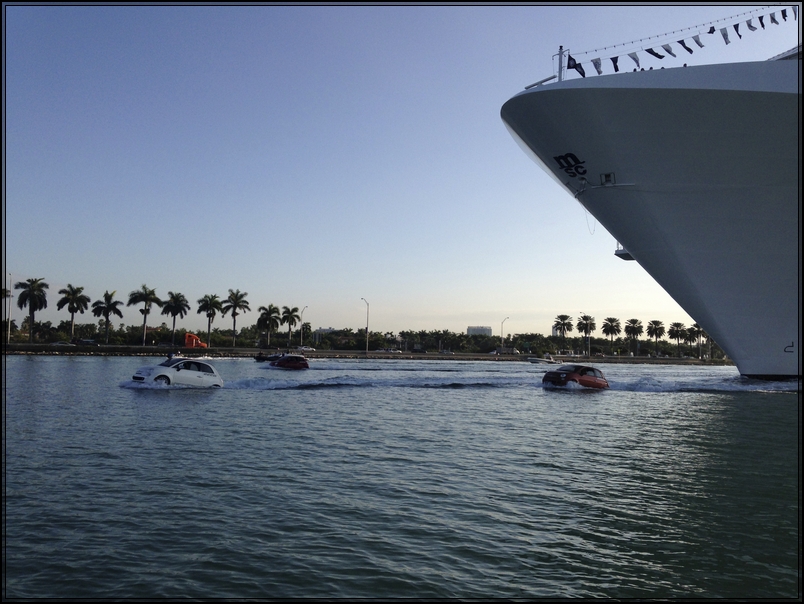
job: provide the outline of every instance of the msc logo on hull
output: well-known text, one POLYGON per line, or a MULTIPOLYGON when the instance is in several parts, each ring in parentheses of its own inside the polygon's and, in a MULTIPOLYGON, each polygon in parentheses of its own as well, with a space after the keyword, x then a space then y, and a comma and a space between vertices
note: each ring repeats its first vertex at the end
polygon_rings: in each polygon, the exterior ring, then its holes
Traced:
POLYGON ((567 175, 571 177, 576 177, 586 175, 587 171, 584 165, 587 162, 579 160, 575 154, 571 153, 566 153, 568 154, 553 157, 558 164, 559 169, 564 170, 567 175))

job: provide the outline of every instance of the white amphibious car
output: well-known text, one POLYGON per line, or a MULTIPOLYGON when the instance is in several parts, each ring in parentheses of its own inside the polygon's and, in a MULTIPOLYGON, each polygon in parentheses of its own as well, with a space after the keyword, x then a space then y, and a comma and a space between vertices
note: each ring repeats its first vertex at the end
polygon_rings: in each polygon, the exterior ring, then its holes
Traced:
POLYGON ((203 361, 178 357, 169 357, 165 362, 155 366, 140 367, 133 376, 134 382, 207 388, 214 387, 222 387, 224 382, 214 367, 203 361))

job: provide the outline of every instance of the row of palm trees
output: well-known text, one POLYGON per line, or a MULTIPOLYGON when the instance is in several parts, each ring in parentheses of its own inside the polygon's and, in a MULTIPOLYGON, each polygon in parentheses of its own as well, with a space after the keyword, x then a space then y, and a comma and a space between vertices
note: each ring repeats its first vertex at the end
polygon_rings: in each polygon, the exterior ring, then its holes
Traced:
MULTIPOLYGON (((173 316, 172 342, 175 346, 176 319, 184 317, 192 308, 183 293, 169 291, 166 300, 159 299, 155 290, 143 284, 140 289, 130 292, 126 306, 142 305, 139 311, 143 316, 143 335, 142 346, 146 345, 147 319, 154 306, 162 308, 161 314, 173 316)), ((224 300, 215 294, 208 294, 198 300, 197 314, 205 314, 208 320, 207 345, 210 345, 212 323, 219 312, 223 316, 231 314, 233 322, 233 348, 236 344, 236 320, 239 315, 251 310, 247 297, 248 293, 230 289, 228 295, 224 300)), ((14 289, 21 290, 16 304, 21 309, 28 309, 30 330, 29 341, 33 343, 33 329, 35 313, 47 308, 47 291, 50 287, 41 277, 15 283, 14 289)), ((300 321, 299 308, 283 306, 281 310, 272 304, 258 308, 259 313, 258 327, 267 331, 269 344, 271 332, 277 330, 281 324, 288 324, 289 340, 293 327, 300 321)), ((57 309, 61 310, 66 307, 71 316, 71 338, 74 338, 75 313, 83 314, 89 307, 91 299, 83 293, 84 288, 69 284, 58 292, 62 297, 57 304, 57 309)), ((123 301, 115 300, 116 290, 111 292, 107 290, 100 299, 91 304, 93 315, 104 318, 106 343, 108 343, 111 316, 124 317, 121 308, 123 301)), ((11 297, 11 292, 3 289, 3 298, 11 297)))
MULTIPOLYGON (((682 340, 688 343, 698 343, 699 349, 703 338, 708 338, 708 334, 696 323, 688 328, 681 322, 672 322, 667 330, 661 320, 650 320, 645 328, 639 319, 630 319, 625 322, 624 329, 618 318, 608 317, 603 322, 601 330, 605 336, 609 337, 613 346, 613 339, 618 336, 624 331, 626 336, 632 340, 638 339, 644 333, 655 340, 655 350, 658 355, 658 340, 666 334, 677 342, 677 346, 680 356, 680 341, 682 340)), ((594 317, 583 313, 574 327, 588 339, 590 334, 597 329, 594 317)), ((573 318, 568 315, 557 315, 552 327, 564 338, 566 333, 573 330, 573 318)))
MULTIPOLYGON (((658 354, 658 340, 667 334, 671 339, 675 339, 680 353, 680 341, 700 344, 702 338, 707 336, 697 323, 688 328, 683 323, 673 322, 666 331, 662 321, 656 320, 649 321, 646 330, 639 319, 628 319, 623 327, 618 318, 608 317, 603 321, 601 332, 612 340, 624 331, 629 339, 636 340, 645 332, 654 339, 658 354)), ((184 317, 190 310, 190 304, 183 294, 170 291, 166 300, 158 298, 155 290, 144 284, 140 288, 129 293, 127 306, 143 305, 139 311, 143 316, 143 347, 146 343, 147 319, 154 306, 162 308, 161 314, 173 316, 172 342, 175 346, 176 319, 184 317)), ((233 324, 233 348, 236 344, 236 322, 238 315, 251 311, 246 292, 230 289, 227 298, 221 299, 217 294, 208 294, 197 300, 197 314, 205 314, 208 321, 207 344, 210 344, 212 323, 219 312, 223 317, 231 313, 233 324)), ((47 307, 47 290, 49 286, 41 277, 16 283, 13 288, 21 290, 17 303, 20 309, 28 308, 29 326, 33 326, 35 313, 47 307)), ((271 333, 277 330, 280 325, 288 325, 289 343, 293 327, 301 320, 298 307, 283 306, 281 310, 272 304, 258 307, 259 317, 256 325, 267 332, 269 346, 271 333)), ((71 316, 71 338, 74 337, 75 314, 85 312, 89 307, 91 299, 83 293, 84 288, 69 284, 58 292, 62 297, 57 304, 57 309, 61 310, 66 307, 71 316)), ((111 316, 124 317, 120 308, 124 302, 115 299, 116 292, 106 290, 100 299, 91 304, 93 315, 105 319, 106 342, 108 343, 111 316)), ((583 313, 573 327, 573 317, 563 314, 556 317, 553 326, 564 337, 575 328, 587 338, 597 329, 595 318, 583 313)), ((4 298, 12 294, 4 289, 4 298)), ((33 342, 33 328, 28 335, 33 342)))

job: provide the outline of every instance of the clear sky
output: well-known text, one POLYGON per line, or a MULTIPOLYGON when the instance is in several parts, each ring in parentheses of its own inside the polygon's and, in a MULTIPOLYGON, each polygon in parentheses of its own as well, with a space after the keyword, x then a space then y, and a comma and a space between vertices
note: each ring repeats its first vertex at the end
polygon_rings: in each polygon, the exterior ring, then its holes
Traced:
MULTIPOLYGON (((66 310, 57 313, 58 290, 71 283, 95 300, 108 290, 126 303, 129 292, 145 284, 165 299, 169 291, 184 293, 193 308, 177 325, 196 330, 207 326, 194 301, 208 293, 225 298, 230 288, 247 292, 252 311, 238 318, 238 326, 254 324, 261 305, 308 307, 303 318, 314 327, 364 327, 368 299, 371 331, 438 329, 464 331, 468 325, 489 325, 497 335, 504 318, 506 333, 548 332, 557 314, 628 318, 690 324, 692 320, 637 264, 614 257, 616 241, 519 149, 500 120, 500 106, 525 86, 554 73, 554 55, 562 44, 595 78, 589 59, 634 49, 616 45, 680 30, 677 38, 728 25, 730 45, 718 34, 701 36, 706 48, 660 61, 640 51, 643 67, 763 60, 800 44, 800 23, 786 4, 755 13, 765 15, 766 28, 748 32, 744 13, 761 5, 657 6, 544 5, 498 6, 4 6, 4 11, 4 271, 14 282, 40 276, 49 283, 48 307, 37 320, 69 320, 66 310), (739 39, 731 26, 742 22, 739 39)), ((126 307, 123 322, 138 325, 141 316, 135 307, 126 307)), ((169 318, 152 314, 148 324, 156 325, 169 318)), ((20 323, 24 314, 15 305, 12 316, 20 323)), ((91 311, 75 320, 94 323, 91 311)))

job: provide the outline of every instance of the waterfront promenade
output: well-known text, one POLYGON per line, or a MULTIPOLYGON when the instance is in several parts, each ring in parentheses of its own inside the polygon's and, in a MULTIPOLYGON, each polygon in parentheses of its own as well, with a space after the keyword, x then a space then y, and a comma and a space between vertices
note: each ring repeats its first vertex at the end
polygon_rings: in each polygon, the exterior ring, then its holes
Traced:
MULTIPOLYGON (((259 348, 243 347, 235 347, 191 348, 163 346, 76 345, 72 346, 55 346, 51 344, 31 344, 13 343, 3 345, 3 354, 24 355, 97 356, 165 356, 169 353, 190 357, 235 357, 252 358, 260 352, 259 348)), ((405 351, 397 353, 374 351, 339 350, 319 350, 302 353, 309 359, 322 358, 418 359, 423 360, 485 361, 494 362, 528 362, 537 356, 525 353, 517 354, 448 353, 430 352, 425 353, 405 351)), ((640 356, 585 356, 553 355, 554 360, 560 363, 574 363, 671 364, 720 366, 733 364, 729 359, 705 360, 690 358, 640 356)), ((276 352, 263 350, 267 354, 276 352)))

